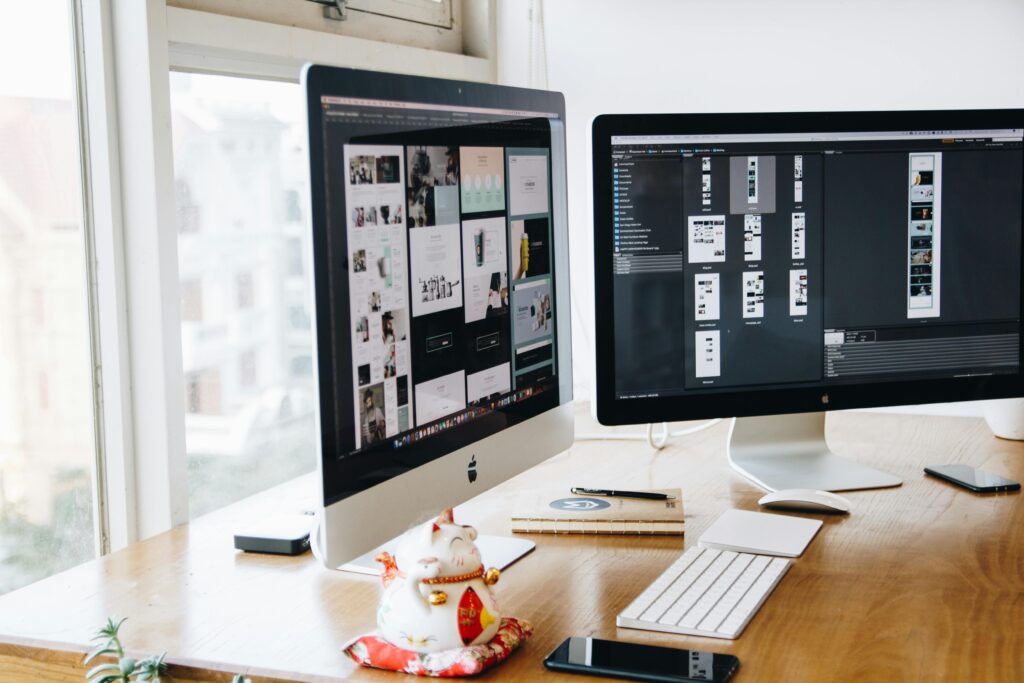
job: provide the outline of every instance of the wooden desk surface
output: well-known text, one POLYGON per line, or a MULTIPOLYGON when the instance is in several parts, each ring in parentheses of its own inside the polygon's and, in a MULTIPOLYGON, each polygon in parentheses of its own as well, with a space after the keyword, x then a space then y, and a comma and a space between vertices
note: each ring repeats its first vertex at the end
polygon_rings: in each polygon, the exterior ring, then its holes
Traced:
MULTIPOLYGON (((848 493, 854 511, 847 517, 820 516, 826 524, 736 642, 615 628, 615 616, 683 550, 683 538, 533 536, 538 550, 506 572, 497 587, 505 612, 532 620, 537 632, 523 649, 485 677, 582 681, 546 672, 541 660, 569 634, 733 653, 742 661, 737 681, 820 680, 1024 680, 1024 496, 1017 494, 976 495, 922 475, 923 465, 962 462, 1024 480, 1024 445, 994 438, 980 419, 848 413, 829 417, 828 436, 835 451, 905 478, 901 488, 848 493)), ((235 553, 229 535, 237 522, 273 510, 299 510, 314 498, 312 475, 103 558, 0 598, 0 681, 82 681, 81 657, 94 630, 111 614, 130 617, 123 629, 124 643, 137 655, 167 650, 174 680, 228 681, 228 672, 247 672, 257 680, 332 681, 349 677, 391 681, 406 680, 395 674, 358 669, 339 652, 342 642, 373 627, 380 581, 322 569, 309 554, 296 559, 235 553)), ((687 523, 686 548, 727 508, 755 510, 761 492, 729 468, 724 451, 727 422, 656 452, 639 442, 584 442, 457 509, 457 518, 490 533, 508 533, 506 502, 515 491, 551 483, 683 488, 687 523)))

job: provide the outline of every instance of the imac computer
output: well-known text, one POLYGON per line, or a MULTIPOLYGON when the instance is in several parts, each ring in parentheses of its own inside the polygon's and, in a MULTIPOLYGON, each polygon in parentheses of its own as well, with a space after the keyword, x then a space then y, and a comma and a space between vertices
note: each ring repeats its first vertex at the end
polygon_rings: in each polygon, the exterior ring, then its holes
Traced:
POLYGON ((310 65, 302 72, 308 113, 319 433, 323 511, 317 539, 323 563, 335 568, 373 549, 442 509, 459 503, 571 446, 572 435, 564 101, 559 93, 310 65))
POLYGON ((825 410, 1022 396, 1022 194, 1024 110, 696 115, 611 115, 597 117, 592 128, 596 301, 597 419, 608 425, 734 416, 727 453, 732 467, 765 489, 809 488, 837 491, 900 485, 900 479, 831 453, 824 439, 825 410))

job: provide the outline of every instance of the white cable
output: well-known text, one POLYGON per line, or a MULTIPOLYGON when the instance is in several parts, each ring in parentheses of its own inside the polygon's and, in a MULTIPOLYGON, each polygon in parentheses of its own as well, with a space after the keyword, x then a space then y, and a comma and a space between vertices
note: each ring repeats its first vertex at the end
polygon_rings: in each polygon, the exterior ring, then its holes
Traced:
POLYGON ((670 435, 668 424, 667 422, 663 422, 661 435, 658 440, 654 440, 654 423, 647 424, 646 438, 648 445, 656 450, 661 450, 668 442, 670 435))
POLYGON ((323 517, 325 513, 323 509, 317 511, 315 521, 310 533, 310 549, 313 555, 321 565, 329 568, 322 550, 321 542, 323 517))
POLYGON ((645 434, 625 432, 581 433, 575 435, 575 440, 579 441, 594 440, 621 441, 646 441, 653 449, 660 450, 665 447, 670 439, 693 434, 710 428, 721 422, 723 418, 716 418, 696 426, 676 431, 669 431, 667 423, 661 423, 662 427, 660 436, 655 440, 653 423, 647 425, 647 430, 645 434))

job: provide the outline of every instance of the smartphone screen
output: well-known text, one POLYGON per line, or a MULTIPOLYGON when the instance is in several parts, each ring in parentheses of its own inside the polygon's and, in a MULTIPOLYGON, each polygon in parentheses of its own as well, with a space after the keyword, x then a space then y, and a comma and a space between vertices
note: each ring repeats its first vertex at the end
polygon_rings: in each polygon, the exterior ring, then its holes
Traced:
POLYGON ((603 676, 618 676, 650 681, 723 683, 731 677, 738 667, 740 661, 734 656, 682 649, 652 646, 582 637, 571 637, 562 643, 544 662, 549 668, 603 676))
POLYGON ((925 467, 925 472, 964 486, 975 491, 1005 491, 1016 490, 1020 488, 1020 484, 1014 481, 986 471, 960 464, 925 467))

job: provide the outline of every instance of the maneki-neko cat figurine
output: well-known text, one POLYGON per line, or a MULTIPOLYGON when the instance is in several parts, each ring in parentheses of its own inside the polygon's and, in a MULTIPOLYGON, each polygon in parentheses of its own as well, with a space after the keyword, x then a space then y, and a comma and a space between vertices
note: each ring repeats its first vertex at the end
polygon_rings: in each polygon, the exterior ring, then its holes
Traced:
POLYGON ((401 539, 395 558, 385 552, 375 558, 385 566, 382 576, 385 588, 377 614, 377 621, 381 636, 395 646, 418 653, 432 653, 486 643, 494 637, 500 626, 501 616, 491 588, 498 580, 499 572, 493 568, 485 571, 475 540, 478 534, 473 527, 454 523, 451 509, 447 509, 436 519, 406 533, 401 539))

